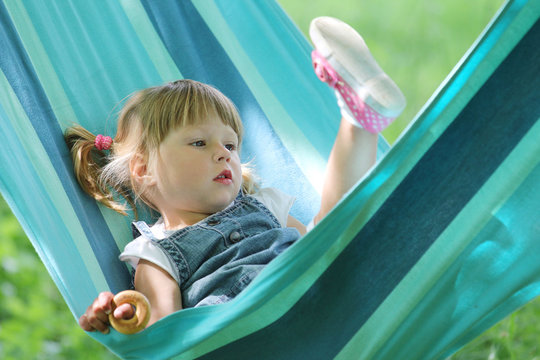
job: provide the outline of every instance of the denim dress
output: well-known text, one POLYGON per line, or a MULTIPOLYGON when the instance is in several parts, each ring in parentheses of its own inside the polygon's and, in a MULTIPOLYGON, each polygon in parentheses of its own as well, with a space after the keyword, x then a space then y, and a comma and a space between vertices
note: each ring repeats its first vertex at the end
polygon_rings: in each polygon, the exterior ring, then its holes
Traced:
POLYGON ((174 265, 179 276, 179 284, 182 296, 183 307, 191 307, 218 304, 232 299, 248 285, 268 263, 287 248, 301 236, 296 228, 283 228, 273 214, 263 204, 253 197, 239 194, 234 203, 224 210, 210 216, 198 223, 178 230, 161 240, 154 237, 149 227, 143 222, 134 223, 134 233, 148 237, 166 254, 174 265))

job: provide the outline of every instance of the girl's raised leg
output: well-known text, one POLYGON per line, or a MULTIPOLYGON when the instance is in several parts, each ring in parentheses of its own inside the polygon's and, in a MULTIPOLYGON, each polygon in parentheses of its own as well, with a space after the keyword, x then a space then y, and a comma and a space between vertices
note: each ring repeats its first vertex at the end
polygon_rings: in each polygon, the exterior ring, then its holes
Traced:
POLYGON ((321 209, 315 219, 315 223, 325 216, 351 187, 364 176, 375 163, 376 159, 378 133, 385 129, 405 108, 405 98, 397 86, 383 71, 374 59, 361 36, 348 25, 334 18, 322 17, 312 21, 310 28, 310 36, 316 48, 312 54, 313 63, 317 76, 335 90, 342 116, 340 127, 328 163, 323 189, 321 209))

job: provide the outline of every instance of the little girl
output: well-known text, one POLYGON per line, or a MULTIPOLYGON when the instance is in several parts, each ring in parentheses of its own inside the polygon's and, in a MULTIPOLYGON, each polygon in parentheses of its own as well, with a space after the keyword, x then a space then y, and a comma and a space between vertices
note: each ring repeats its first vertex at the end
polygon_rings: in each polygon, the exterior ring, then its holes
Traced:
MULTIPOLYGON (((73 155, 76 175, 83 189, 106 206, 126 215, 127 208, 117 200, 119 194, 135 211, 135 201, 139 199, 161 215, 158 222, 150 226, 141 221, 133 223, 138 236, 126 246, 119 258, 135 267, 134 286, 149 299, 152 312, 150 324, 165 316, 182 308, 223 303, 233 298, 249 284, 262 268, 324 217, 350 188, 372 167, 376 159, 377 135, 403 110, 405 103, 402 93, 375 62, 361 37, 349 26, 336 19, 324 17, 315 19, 310 26, 310 35, 315 46, 313 61, 317 75, 335 89, 342 115, 339 131, 329 159, 321 200, 320 211, 307 228, 288 213, 294 199, 275 189, 257 187, 247 167, 240 163, 242 124, 236 109, 229 99, 212 87, 190 80, 181 80, 165 85, 142 90, 131 97, 120 113, 117 133, 114 138, 95 136, 81 127, 68 128, 66 139, 73 155)), ((103 291, 78 321, 84 330, 108 333, 112 293, 103 291)), ((131 316, 131 305, 118 306, 113 315, 118 319, 131 316)))

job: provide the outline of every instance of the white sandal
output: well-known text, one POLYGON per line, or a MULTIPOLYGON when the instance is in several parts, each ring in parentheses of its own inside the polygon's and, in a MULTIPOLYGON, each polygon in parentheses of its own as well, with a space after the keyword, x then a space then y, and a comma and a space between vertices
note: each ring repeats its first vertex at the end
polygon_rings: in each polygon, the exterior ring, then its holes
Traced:
POLYGON ((374 133, 382 132, 405 108, 405 97, 397 86, 383 71, 373 57, 361 36, 349 25, 337 19, 329 17, 319 17, 312 21, 310 27, 310 36, 316 48, 312 54, 313 63, 316 73, 322 81, 326 82, 335 89, 338 96, 338 102, 345 117, 354 124, 374 133))

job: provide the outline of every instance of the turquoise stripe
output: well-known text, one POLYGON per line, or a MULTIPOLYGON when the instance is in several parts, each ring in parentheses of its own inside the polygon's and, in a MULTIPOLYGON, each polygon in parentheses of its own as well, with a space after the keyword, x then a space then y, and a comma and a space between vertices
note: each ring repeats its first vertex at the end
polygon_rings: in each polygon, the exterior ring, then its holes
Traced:
POLYGON ((72 311, 81 314, 85 309, 84 303, 94 298, 96 288, 107 289, 106 282, 80 225, 80 221, 75 214, 52 165, 39 139, 4 75, 0 73, 0 132, 5 140, 4 144, 11 152, 1 152, 2 161, 0 161, 2 172, 9 173, 9 177, 2 177, 2 192, 29 237, 72 311), (70 262, 58 262, 53 259, 70 259, 70 262))
MULTIPOLYGON (((223 16, 222 9, 209 2, 195 2, 197 9, 225 50, 249 87, 286 149, 287 148, 314 188, 321 191, 323 176, 326 164, 326 159, 305 135, 298 126, 290 114, 271 87, 268 77, 258 71, 256 59, 251 59, 244 46, 239 41, 237 32, 246 32, 244 28, 240 29, 233 29, 223 16)), ((326 148, 332 147, 331 138, 322 139, 326 148)), ((275 67, 282 57, 273 57, 275 67)), ((241 22, 232 20, 232 24, 241 22)), ((299 85, 295 82, 294 86, 299 85)), ((257 33, 256 29, 252 30, 257 33)))
MULTIPOLYGON (((467 202, 486 178, 534 121, 525 109, 533 108, 527 88, 519 88, 521 92, 515 91, 523 79, 512 77, 513 71, 519 67, 516 61, 522 61, 523 69, 519 74, 524 79, 532 75, 535 64, 530 60, 532 40, 537 32, 532 32, 523 38, 518 50, 498 70, 497 75, 483 86, 482 90, 436 142, 420 163, 414 164, 414 171, 408 173, 405 180, 372 220, 370 225, 357 235, 352 256, 350 249, 332 264, 331 268, 342 270, 328 269, 310 292, 290 310, 288 315, 256 334, 252 334, 209 355, 209 358, 233 358, 235 352, 256 356, 251 350, 264 346, 266 353, 276 357, 284 356, 283 349, 294 348, 290 342, 295 336, 309 338, 312 343, 302 356, 314 357, 314 349, 321 356, 330 358, 338 343, 350 328, 362 325, 362 314, 370 311, 374 302, 387 292, 408 270, 431 244, 435 237, 467 202), (494 110, 492 106, 480 116, 492 97, 496 94, 509 102, 496 104, 503 114, 512 109, 513 102, 522 106, 512 119, 502 116, 492 117, 494 110), (340 334, 333 334, 331 344, 321 335, 319 325, 326 319, 340 319, 340 334), (502 93, 497 92, 508 77, 514 78, 513 88, 502 93), (339 308, 336 312, 330 294, 340 294, 339 308), (311 315, 300 324, 297 316, 304 313, 311 315), (343 278, 348 280, 342 290, 335 287, 343 278), (440 162, 452 153, 451 161, 440 162), (507 136, 504 125, 513 131, 507 136), (483 143, 484 138, 493 142, 488 145, 483 143), (406 212, 398 213, 404 206, 408 208, 406 212), (314 326, 314 332, 309 331, 310 324, 314 326), (497 154, 492 153, 490 149, 497 149, 497 154), (264 343, 269 338, 274 340, 270 343, 264 343), (340 311, 348 314, 347 320, 340 311), (528 101, 521 105, 521 100, 528 101), (460 152, 454 151, 459 146, 460 152), (455 178, 448 178, 451 173, 455 178)), ((438 337, 431 337, 432 345, 438 341, 438 337)), ((342 216, 356 212, 342 212, 342 216)), ((429 337, 415 337, 420 341, 429 337)), ((491 308, 483 308, 484 313, 491 308)), ((357 206, 362 202, 356 201, 357 206)))
POLYGON ((34 27, 23 3, 18 1, 5 2, 6 7, 13 21, 13 23, 28 55, 32 62, 37 76, 40 80, 40 84, 48 95, 51 102, 58 105, 53 108, 56 117, 62 129, 72 125, 76 117, 58 76, 54 70, 51 63, 47 52, 40 40, 39 35, 34 27))
POLYGON ((155 68, 160 75, 162 83, 183 78, 181 73, 175 64, 148 17, 146 12, 139 0, 120 0, 121 5, 133 28, 146 51, 147 56, 149 56, 155 68))
MULTIPOLYGON (((247 83, 284 145, 288 149, 316 190, 321 191, 326 163, 339 122, 340 116, 334 95, 327 86, 319 81, 312 69, 310 57, 311 48, 307 42, 296 30, 281 9, 274 2, 252 3, 246 4, 242 3, 194 1, 194 4, 247 83), (264 33, 267 46, 251 46, 264 33), (252 15, 238 20, 238 12, 240 7, 252 15), (273 18, 265 15, 269 13, 274 13, 273 18)), ((379 158, 388 150, 388 145, 381 136, 379 147, 379 158)))
MULTIPOLYGON (((466 302, 467 288, 457 289, 461 277, 469 270, 465 266, 470 259, 463 259, 461 254, 472 254, 471 258, 479 254, 467 248, 481 248, 491 243, 508 244, 509 231, 515 237, 514 244, 516 249, 529 249, 531 253, 538 251, 532 224, 533 220, 530 216, 539 200, 540 192, 534 184, 540 182, 540 146, 537 140, 540 136, 540 122, 537 122, 526 136, 438 239, 423 257, 351 340, 339 355, 338 359, 349 359, 353 355, 362 358, 373 358, 378 351, 389 348, 391 343, 397 340, 419 346, 414 339, 406 335, 399 337, 396 333, 400 327, 411 328, 439 328, 450 339, 458 342, 450 345, 441 338, 439 346, 425 351, 431 352, 446 346, 456 350, 507 314, 524 304, 538 294, 539 286, 529 286, 530 277, 510 281, 518 288, 523 288, 527 291, 520 291, 507 303, 508 288, 496 288, 499 293, 489 295, 489 300, 502 304, 500 308, 494 307, 493 313, 487 315, 479 312, 477 318, 468 314, 459 314, 456 304, 466 302), (521 224, 508 224, 508 231, 500 229, 502 213, 521 220, 521 224), (478 211, 480 209, 500 209, 494 213, 478 211), (413 316, 418 309, 427 309, 418 316, 413 316), (493 226, 500 228, 493 232, 493 226), (496 233, 503 234, 495 238, 496 233)), ((534 256, 512 254, 520 259, 513 267, 516 274, 531 273, 540 273, 532 270, 539 267, 534 256), (518 271, 517 267, 522 267, 524 271, 518 271)), ((497 257, 502 258, 505 254, 495 253, 475 258, 474 276, 478 276, 493 263, 497 257)), ((399 343, 394 347, 402 349, 407 344, 399 343)), ((433 353, 428 358, 436 358, 433 353)), ((419 342, 424 342, 420 336, 419 342)), ((459 311, 468 311, 463 308, 459 311)))
MULTIPOLYGON (((110 287, 116 291, 125 287, 129 280, 129 275, 125 266, 115 259, 119 249, 110 241, 111 235, 95 203, 84 197, 74 178, 70 158, 62 134, 62 130, 52 113, 51 106, 33 68, 32 63, 21 44, 21 39, 11 24, 11 19, 7 18, 3 24, 1 35, 1 41, 5 44, 3 56, 0 60, 2 68, 9 83, 13 84, 13 91, 28 115, 28 119, 39 138, 40 143, 44 149, 44 153, 54 168, 55 175, 60 181, 66 194, 79 218, 86 219, 91 218, 93 221, 80 223, 93 250, 99 255, 97 259, 105 274, 110 287)), ((6 17, 6 10, 2 8, 2 16, 6 17)))
MULTIPOLYGON (((79 1, 74 4, 70 3, 44 2, 35 0, 25 2, 26 10, 44 49, 73 109, 77 122, 94 132, 106 132, 114 134, 115 130, 114 120, 105 123, 118 101, 137 89, 161 83, 162 79, 124 11, 120 3, 107 1, 91 2, 79 1)), ((53 104, 53 108, 61 107, 65 104, 53 104)), ((54 98, 53 94, 47 93, 49 99, 54 98)), ((33 62, 39 59, 32 58, 33 62)))
MULTIPOLYGON (((126 337, 115 334, 103 337, 99 334, 94 335, 101 341, 127 356, 138 356, 149 358, 156 355, 156 348, 159 348, 159 356, 171 356, 182 350, 186 351, 178 358, 190 358, 204 354, 272 324, 291 309, 290 316, 298 316, 294 311, 294 305, 320 276, 324 277, 328 267, 370 217, 380 210, 382 204, 410 172, 426 152, 447 128, 469 100, 506 55, 505 51, 520 34, 508 36, 504 31, 499 34, 503 41, 494 37, 495 31, 488 34, 487 40, 478 43, 478 48, 493 55, 489 63, 485 64, 482 57, 471 54, 470 63, 476 63, 477 69, 465 67, 461 70, 456 71, 455 76, 440 89, 449 96, 438 94, 427 108, 422 122, 412 126, 410 131, 367 180, 359 187, 311 233, 268 267, 250 287, 250 291, 242 294, 232 302, 219 307, 187 310, 171 315, 143 333, 130 337, 126 337), (471 80, 465 93, 461 88, 466 80, 471 80), (331 234, 334 239, 330 242, 325 234, 331 234), (442 108, 436 105, 440 102, 446 102, 442 108), (171 337, 179 340, 171 343, 171 337), (428 124, 425 128, 422 124, 428 124)), ((30 56, 42 82, 52 80, 53 84, 47 88, 46 92, 56 114, 62 113, 59 122, 64 126, 71 116, 80 118, 86 124, 98 129, 115 102, 137 87, 144 87, 162 82, 164 78, 178 76, 169 56, 161 57, 164 47, 161 41, 155 42, 158 36, 141 8, 140 2, 131 3, 125 0, 120 3, 101 3, 85 2, 80 5, 81 13, 74 17, 72 3, 55 9, 56 4, 33 2, 24 3, 17 16, 23 29, 26 22, 39 22, 41 18, 47 19, 24 32, 20 33, 26 47, 31 47, 30 56), (117 74, 118 66, 113 65, 123 62, 118 61, 120 51, 113 52, 99 51, 105 49, 116 50, 117 41, 127 41, 118 48, 131 54, 143 54, 141 59, 129 56, 124 74, 117 74), (81 52, 78 46, 86 42, 96 45, 99 49, 88 47, 88 51, 99 56, 83 59, 68 52, 81 52), (88 60, 88 67, 79 74, 73 74, 79 59, 88 60), (67 36, 66 31, 71 31, 73 26, 73 34, 69 34, 66 46, 55 36, 67 36), (59 58, 60 48, 67 53, 66 59, 59 58), (56 23, 58 19, 59 26, 46 27, 47 21, 56 23), (86 82, 97 83, 90 86, 86 94, 86 82), (45 14, 48 9, 52 9, 54 17, 45 14), (83 26, 78 25, 77 17, 81 17, 83 26), (111 33, 115 33, 114 39, 106 39, 111 33), (52 32, 52 36, 44 34, 44 30, 52 32), (128 69, 134 70, 126 79, 128 69), (106 59, 99 58, 106 52, 106 59), (45 59, 41 59, 44 53, 48 55, 45 59), (62 107, 68 107, 67 111, 63 112, 62 107), (75 104, 73 108, 68 103, 75 104), (111 27, 109 21, 114 23, 111 27)), ((267 115, 274 114, 272 118, 279 133, 287 139, 286 125, 291 119, 298 120, 298 132, 306 135, 313 130, 313 125, 306 113, 297 101, 292 101, 291 96, 298 96, 293 87, 284 89, 279 77, 275 76, 276 65, 280 62, 273 62, 264 57, 266 49, 271 47, 291 48, 292 52, 286 51, 277 57, 284 57, 285 73, 291 72, 293 78, 297 69, 292 69, 291 65, 304 69, 304 65, 297 63, 299 58, 305 58, 307 48, 305 40, 297 33, 289 33, 290 25, 275 4, 252 2, 244 3, 240 11, 235 7, 239 4, 219 0, 203 8, 204 1, 194 1, 217 37, 221 37, 222 45, 231 56, 234 65, 239 71, 267 115), (232 24, 231 10, 237 14, 245 14, 246 8, 249 12, 245 29, 239 24, 232 24), (244 34, 247 28, 257 30, 266 35, 276 33, 281 36, 269 35, 269 46, 264 46, 264 41, 252 34, 244 34), (267 21, 268 14, 274 14, 275 18, 267 21), (240 40, 226 39, 229 35, 240 40), (283 47, 279 37, 285 38, 283 47), (280 41, 279 47, 272 41, 280 41), (276 95, 267 96, 275 91, 276 95)), ((537 166, 528 176, 522 172, 523 179, 514 179, 513 186, 518 186, 515 192, 494 180, 500 178, 502 173, 516 170, 516 165, 510 161, 520 155, 518 151, 531 149, 531 147, 515 149, 492 178, 484 186, 438 239, 433 248, 429 249, 425 256, 391 295, 397 303, 396 296, 403 302, 403 294, 407 293, 406 283, 418 285, 419 276, 428 273, 424 269, 437 259, 437 252, 447 254, 446 263, 451 265, 453 260, 460 257, 459 250, 467 247, 470 241, 478 241, 476 251, 482 250, 481 255, 494 254, 501 258, 501 265, 508 266, 503 260, 508 260, 495 248, 484 247, 491 244, 482 241, 484 233, 490 234, 492 229, 508 228, 515 239, 502 237, 498 240, 511 242, 515 240, 520 243, 535 238, 535 233, 521 221, 532 221, 527 218, 539 200, 537 186, 540 174, 538 164, 539 154, 537 148, 528 154, 532 159, 521 159, 519 166, 537 166), (511 191, 498 199, 510 196, 509 200, 501 205, 491 220, 483 218, 479 221, 488 224, 483 228, 472 227, 471 231, 481 234, 476 238, 453 242, 449 249, 444 248, 454 232, 452 229, 463 225, 472 218, 471 211, 478 208, 477 203, 484 205, 486 200, 493 200, 487 193, 498 187, 511 191), (509 211, 516 207, 520 208, 518 212, 509 211), (449 256, 447 251, 457 251, 449 256)), ((54 227, 54 243, 43 242, 37 237, 40 244, 36 246, 42 257, 52 253, 54 260, 45 263, 53 269, 51 274, 60 285, 63 294, 75 314, 80 314, 92 299, 99 285, 90 290, 80 285, 82 276, 87 282, 92 276, 103 277, 102 270, 82 262, 96 260, 93 254, 88 258, 86 248, 76 248, 77 244, 69 244, 80 233, 74 233, 71 223, 65 224, 63 217, 73 211, 61 192, 58 177, 50 168, 50 161, 39 157, 45 155, 46 151, 42 149, 38 138, 37 147, 14 157, 24 162, 23 173, 7 180, 2 176, 0 182, 2 193, 15 194, 15 198, 6 196, 11 205, 18 204, 16 197, 21 196, 28 201, 26 188, 21 188, 17 182, 23 183, 23 177, 29 176, 33 189, 36 185, 40 195, 41 208, 24 208, 18 214, 23 222, 28 221, 29 232, 35 233, 34 223, 43 228, 43 219, 38 217, 45 211, 54 218, 51 223, 54 227), (69 269, 67 265, 60 262, 68 256, 70 260, 69 269), (33 150, 39 154, 34 161, 33 150), (76 274, 77 284, 71 284, 74 280, 76 274), (63 247, 58 250, 54 247, 59 245, 63 247), (73 267, 72 257, 77 264, 73 267), (72 252, 77 254, 78 258, 72 256, 72 252), (86 290, 87 294, 77 294, 86 290), (83 273, 77 274, 79 268, 83 273)), ((418 329, 426 324, 424 316, 419 316, 419 311, 426 309, 433 311, 444 305, 442 301, 422 302, 425 289, 413 295, 405 298, 407 302, 401 309, 405 309, 406 316, 405 320, 402 313, 389 317, 390 312, 385 313, 377 329, 373 324, 379 314, 369 320, 372 329, 382 331, 369 333, 369 337, 361 338, 369 342, 365 351, 376 355, 378 350, 387 351, 397 344, 402 350, 414 345, 414 341, 400 343, 403 330, 418 320, 418 329), (396 333, 395 338, 388 337, 392 331, 396 333), (385 328, 382 321, 388 322, 385 328), (403 324, 404 328, 398 329, 403 324)), ((454 328, 440 339, 441 343, 449 343, 470 327, 470 331, 465 337, 476 333, 493 321, 501 314, 509 311, 538 292, 537 286, 526 286, 504 304, 494 308, 493 312, 478 320, 475 326, 470 326, 472 319, 466 316, 471 294, 463 281, 463 296, 460 291, 455 297, 447 300, 456 302, 456 312, 448 316, 458 316, 464 321, 456 325, 461 329, 454 328)), ((25 150, 37 137, 16 100, 17 112, 12 113, 13 95, 0 94, 0 131, 8 134, 17 133, 18 124, 9 122, 19 117, 18 112, 22 112, 24 121, 22 126, 29 127, 32 135, 27 137, 26 128, 20 131, 26 135, 17 136, 7 144, 13 148, 18 147, 25 150), (10 119, 4 123, 4 119, 10 119)), ((325 141, 332 138, 324 130, 336 125, 324 123, 315 129, 313 147, 303 155, 294 155, 296 159, 308 159, 311 155, 323 159, 328 150, 328 145, 323 145, 319 148, 317 141, 325 141)), ((532 2, 515 1, 505 11, 510 18, 516 18, 525 23, 538 13, 538 0, 526 11, 520 7, 532 2)), ((330 109, 335 106, 331 95, 323 94, 330 92, 314 78, 316 85, 311 84, 312 80, 306 80, 306 86, 312 91, 331 102, 330 109)), ((0 155, 2 170, 15 168, 20 165, 5 155, 0 155)), ((124 228, 122 221, 117 217, 105 215, 111 228, 124 228)), ((535 126, 519 146, 538 138, 538 121, 535 126)), ((437 278, 448 276, 456 276, 453 283, 458 284, 461 278, 471 277, 470 273, 462 272, 445 275, 437 274, 437 278)), ((357 344, 349 344, 339 355, 356 354, 357 344)), ((425 354, 430 352, 437 353, 438 347, 422 348, 427 342, 418 345, 415 351, 421 350, 425 354)), ((521 264, 513 264, 515 268, 523 267, 524 273, 538 264, 527 263, 521 264)), ((285 141, 293 152, 297 152, 292 137, 285 141)), ((305 66, 306 72, 299 75, 302 79, 312 76, 309 66, 305 66)), ((391 307, 391 302, 382 304, 396 313, 400 307, 391 307)), ((4 78, 0 89, 10 89, 10 85, 4 78)), ((319 117, 315 123, 326 121, 327 117, 316 113, 319 117)), ((435 279, 421 279, 428 282, 426 286, 434 285, 435 279)), ((464 257, 460 261, 473 267, 475 263, 467 263, 468 259, 464 257)), ((233 344, 231 354, 238 355, 237 349, 233 344)), ((12 13, 16 3, 10 1, 10 8, 12 13)), ((299 91, 306 93, 304 86, 299 86, 299 91)), ((305 354, 305 347, 296 354, 305 354)), ((313 318, 310 314, 302 324, 313 318)), ((494 24, 500 24, 505 25, 502 19, 494 24)), ((516 252, 516 246, 508 248, 516 252)), ((365 327, 361 331, 367 331, 371 327, 365 327)), ((318 107, 313 105, 308 111, 318 107)), ((480 270, 493 270, 488 267, 480 270)), ((441 318, 433 317, 434 322, 441 318)), ((266 353, 268 357, 276 354, 266 353)), ((308 296, 320 296, 316 293, 308 296)), ((86 48, 82 53, 87 55, 86 48)), ((471 274, 483 273, 475 271, 471 274)), ((355 337, 361 336, 357 332, 355 337)), ((297 346, 299 339, 293 346, 297 346)), ((420 341, 418 335, 416 341, 420 341)))
MULTIPOLYGON (((273 95, 267 99, 275 99, 289 116, 285 117, 276 115, 270 119, 280 137, 287 146, 291 146, 293 153, 299 164, 307 164, 318 153, 324 162, 329 156, 341 117, 333 91, 316 77, 311 64, 311 45, 277 3, 273 1, 249 3, 233 3, 223 0, 215 1, 218 9, 213 12, 219 14, 226 23, 227 30, 234 34, 233 41, 241 47, 242 55, 240 61, 249 61, 256 70, 257 75, 265 79, 268 91, 273 95), (296 131, 287 131, 292 122, 302 137, 309 133, 309 147, 303 149, 302 143, 294 147, 295 140, 298 136, 296 131), (252 46, 260 41, 261 34, 264 34, 266 46, 252 46), (249 12, 251 16, 243 17, 239 22, 237 14, 241 11, 249 12)), ((212 21, 208 25, 216 28, 215 33, 224 47, 232 40, 221 32, 221 28, 212 21)), ((379 143, 378 158, 382 157, 390 148, 381 134, 379 143)), ((199 8, 202 13, 207 12, 210 7, 206 3, 199 8)), ((251 72, 246 72, 246 78, 251 80, 251 72)), ((228 51, 232 57, 236 51, 228 51)), ((237 66, 242 73, 246 70, 237 66)), ((273 101, 269 106, 275 106, 273 101)))
POLYGON ((298 197, 290 213, 307 224, 317 211, 318 195, 314 190, 299 165, 284 146, 282 141, 276 134, 253 94, 230 59, 229 55, 217 40, 194 6, 189 2, 164 1, 159 3, 144 1, 143 3, 175 62, 184 76, 211 84, 219 89, 235 103, 244 122, 245 134, 242 149, 242 161, 252 161, 258 176, 263 179, 262 186, 274 186, 289 194, 298 197), (279 164, 283 174, 289 177, 295 178, 296 182, 285 182, 276 174, 274 164, 279 164), (180 17, 183 21, 179 22, 180 17))
MULTIPOLYGON (((400 325, 394 338, 388 340, 378 356, 386 358, 399 349, 399 353, 425 354, 427 358, 443 358, 455 351, 508 314, 539 294, 540 288, 540 266, 537 255, 540 251, 539 234, 535 226, 535 219, 529 216, 537 210, 540 197, 537 185, 540 180, 540 150, 538 143, 540 124, 533 130, 520 148, 518 148, 484 188, 467 211, 473 213, 494 203, 495 213, 472 228, 470 245, 462 251, 458 258, 448 266, 438 279, 439 286, 435 285, 414 308, 400 325), (439 329, 440 336, 436 346, 422 346, 422 341, 410 342, 404 334, 414 328, 419 339, 434 335, 422 329, 439 329), (520 150, 528 152, 525 158, 520 150), (509 169, 514 176, 509 176, 509 169)), ((471 218, 461 218, 465 225, 458 234, 470 227, 471 218)), ((455 233, 452 240, 458 240, 455 233)), ((434 264, 438 259, 431 259, 434 264)))
MULTIPOLYGON (((218 8, 245 53, 262 77, 267 80, 267 85, 278 101, 293 120, 301 133, 310 135, 309 139, 322 158, 328 158, 339 123, 340 116, 335 98, 330 88, 318 80, 312 68, 310 54, 311 48, 305 39, 291 35, 290 29, 285 25, 284 16, 281 9, 273 2, 254 2, 246 4, 241 2, 215 1, 218 8), (266 46, 252 46, 259 42, 264 33, 266 46), (237 15, 239 12, 248 12, 250 16, 243 17, 240 22, 237 15), (271 18, 264 15, 269 13, 275 14, 271 18)), ((294 133, 290 135, 286 132, 286 123, 277 127, 278 134, 286 141, 294 142, 294 133)), ((271 121, 279 122, 279 117, 271 121)))
MULTIPOLYGON (((63 130, 77 121, 96 133, 106 131, 106 127, 114 127, 115 121, 111 117, 113 108, 117 102, 136 89, 161 83, 165 80, 181 77, 162 44, 156 40, 157 36, 153 28, 149 28, 149 20, 138 2, 121 3, 128 13, 128 17, 121 16, 122 8, 113 8, 111 12, 103 13, 100 4, 87 4, 83 10, 84 14, 76 16, 70 15, 73 9, 65 6, 54 8, 50 15, 43 7, 51 6, 38 1, 26 3, 27 9, 22 3, 16 2, 10 3, 10 13, 18 27, 18 31, 24 43, 56 116, 63 130), (104 79, 81 80, 81 76, 85 76, 101 66, 104 79), (101 26, 98 31, 86 32, 89 24, 101 24, 102 21, 111 24, 109 28, 101 26), (109 29, 114 30, 118 36, 110 36, 109 29), (42 10, 49 14, 41 19, 42 10), (70 104, 81 107, 77 112, 70 104), (43 28, 51 29, 46 34, 43 33, 43 28), (95 63, 95 59, 108 59, 99 62, 95 63), (87 11, 89 6, 94 6, 92 11, 87 11), (139 38, 137 34, 142 34, 145 38, 139 38), (35 16, 40 18, 41 22, 36 21, 35 16), (82 26, 78 19, 84 19, 82 26), (65 57, 66 53, 75 55, 65 57)), ((119 216, 101 207, 102 213, 120 249, 132 238, 128 219, 119 216)))
MULTIPOLYGON (((376 353, 378 349, 389 348, 388 339, 407 315, 414 309, 425 294, 423 289, 430 289, 439 279, 440 274, 433 274, 433 278, 423 280, 434 283, 422 284, 423 275, 433 273, 434 269, 440 266, 440 271, 447 271, 444 263, 451 264, 469 243, 477 240, 467 237, 461 238, 458 234, 466 236, 472 231, 479 231, 479 227, 490 219, 491 214, 483 214, 484 218, 479 218, 478 209, 497 208, 496 204, 490 208, 490 201, 501 202, 503 197, 493 195, 493 191, 481 190, 453 223, 449 226, 422 260, 396 289, 343 350, 339 358, 346 359, 353 355, 368 358, 376 353), (396 321, 387 322, 389 318, 396 321)), ((486 34, 492 49, 489 53, 482 41, 477 44, 483 48, 484 63, 478 63, 478 56, 475 60, 477 67, 473 76, 466 85, 466 89, 475 89, 481 79, 489 77, 495 68, 534 23, 537 12, 522 9, 523 3, 510 3, 510 8, 501 13, 507 18, 494 21, 495 31, 486 34), (494 36, 499 36, 503 39, 502 43, 495 41, 494 36)), ((523 162, 522 155, 536 157, 540 155, 529 143, 528 148, 523 145, 514 151, 498 171, 503 177, 516 171, 516 164, 520 164, 530 171, 537 160, 523 162)), ((526 302, 538 289, 532 286, 526 296, 521 297, 519 304, 516 298, 506 303, 506 309, 515 309, 526 302)), ((495 309, 493 313, 498 314, 498 318, 495 315, 478 324, 478 329, 486 329, 502 316, 512 310, 495 309)), ((459 105, 468 102, 468 93, 460 93, 454 101, 459 105)), ((449 297, 444 296, 435 300, 442 318, 444 306, 443 301, 449 297)), ((479 331, 471 330, 469 334, 459 339, 461 345, 475 336, 479 331)), ((538 137, 538 122, 535 129, 529 132, 528 141, 538 137)), ((531 214, 533 210, 523 213, 523 219, 530 222, 530 218, 525 214, 531 214)), ((501 184, 488 183, 484 188, 496 186, 501 189, 501 184)), ((451 118, 452 112, 447 108, 445 116, 451 118)), ((511 183, 513 178, 508 178, 509 185, 508 189, 512 189, 511 183)), ((414 343, 409 336, 405 336, 408 342, 414 343)), ((523 181, 515 179, 516 185, 523 181)), ((446 84, 451 84, 453 80, 447 80, 446 84)), ((435 130, 440 128, 434 123, 435 130)), ((424 322, 423 327, 428 327, 424 322)), ((434 316, 432 311, 430 317, 434 316)))
MULTIPOLYGON (((371 191, 393 191, 417 162, 433 144, 438 137, 460 113, 466 105, 496 68, 502 62, 509 52, 538 18, 540 0, 524 1, 509 1, 494 18, 481 37, 477 40, 435 92, 415 118, 396 141, 390 150, 391 158, 384 159, 378 166, 382 169, 371 183, 371 191), (469 65, 469 60, 473 57, 471 61, 478 66, 473 70, 469 65), (489 58, 488 62, 479 60, 483 58, 489 58), (467 86, 463 87, 464 82, 468 79, 467 86), (493 27, 497 30, 491 31, 493 27)), ((378 208, 376 203, 373 208, 378 208)))

